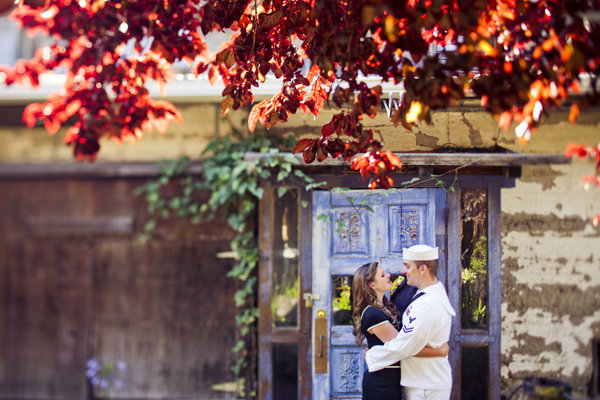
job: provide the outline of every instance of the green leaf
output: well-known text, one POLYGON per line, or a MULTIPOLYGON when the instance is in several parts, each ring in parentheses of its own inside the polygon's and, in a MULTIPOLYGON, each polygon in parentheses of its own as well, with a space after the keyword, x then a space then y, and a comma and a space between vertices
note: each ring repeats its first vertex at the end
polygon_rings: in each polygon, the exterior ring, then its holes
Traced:
POLYGON ((414 183, 419 181, 420 179, 419 177, 416 177, 412 178, 413 179, 407 181, 401 182, 401 185, 406 185, 414 183))
POLYGON ((317 215, 317 220, 320 220, 329 223, 331 222, 331 216, 327 214, 321 214, 317 215))
POLYGON ((176 197, 170 200, 169 205, 173 210, 178 210, 181 206, 181 198, 176 197))
POLYGON ((279 182, 286 178, 289 176, 289 172, 285 170, 280 170, 277 175, 277 182, 279 182))
POLYGON ((335 187, 331 189, 333 193, 345 192, 350 190, 350 188, 346 187, 335 187))
POLYGON ((243 340, 238 340, 234 346, 232 347, 231 352, 236 353, 244 349, 245 343, 243 340))
POLYGON ((288 188, 282 186, 277 188, 277 192, 278 198, 280 198, 287 192, 288 188))
POLYGON ((312 190, 318 188, 327 184, 327 182, 323 181, 322 182, 310 183, 305 186, 305 188, 307 191, 312 190))
POLYGON ((152 191, 154 192, 149 192, 146 197, 146 201, 149 203, 157 203, 160 199, 160 193, 156 191, 152 191))
POLYGON ((156 227, 156 220, 152 219, 150 220, 149 220, 144 224, 143 229, 144 232, 152 232, 156 227))

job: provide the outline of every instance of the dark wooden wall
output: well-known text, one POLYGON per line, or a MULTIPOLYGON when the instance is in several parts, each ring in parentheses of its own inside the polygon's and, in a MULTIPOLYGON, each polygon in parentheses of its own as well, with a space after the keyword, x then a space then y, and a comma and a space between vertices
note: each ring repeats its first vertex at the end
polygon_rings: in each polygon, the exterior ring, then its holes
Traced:
POLYGON ((220 222, 195 226, 183 222, 162 224, 157 239, 141 244, 137 236, 146 219, 144 199, 133 195, 132 191, 145 182, 145 178, 53 177, 0 178, 0 399, 86 399, 89 395, 85 378, 86 360, 94 357, 106 361, 125 360, 128 369, 121 376, 124 387, 112 393, 111 398, 146 399, 166 399, 181 398, 206 399, 235 398, 234 394, 210 389, 215 385, 235 381, 230 369, 234 362, 230 349, 236 341, 235 310, 233 299, 236 282, 225 276, 234 260, 215 257, 218 252, 228 251, 232 233, 220 222))

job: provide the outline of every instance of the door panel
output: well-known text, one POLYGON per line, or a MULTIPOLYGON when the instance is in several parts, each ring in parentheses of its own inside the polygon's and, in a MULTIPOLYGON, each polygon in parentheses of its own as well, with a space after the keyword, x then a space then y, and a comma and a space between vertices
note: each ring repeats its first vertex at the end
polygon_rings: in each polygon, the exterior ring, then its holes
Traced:
MULTIPOLYGON (((349 290, 354 272, 360 265, 377 260, 387 272, 398 275, 402 268, 402 249, 414 244, 425 243, 439 246, 443 255, 445 247, 445 189, 410 189, 397 191, 357 191, 335 192, 315 191, 313 199, 313 292, 322 296, 313 306, 313 318, 326 317, 328 330, 327 347, 328 373, 313 373, 313 399, 357 399, 361 397, 362 376, 365 366, 363 352, 364 347, 357 346, 352 332, 349 290)), ((440 261, 440 278, 445 278, 445 255, 440 261)))

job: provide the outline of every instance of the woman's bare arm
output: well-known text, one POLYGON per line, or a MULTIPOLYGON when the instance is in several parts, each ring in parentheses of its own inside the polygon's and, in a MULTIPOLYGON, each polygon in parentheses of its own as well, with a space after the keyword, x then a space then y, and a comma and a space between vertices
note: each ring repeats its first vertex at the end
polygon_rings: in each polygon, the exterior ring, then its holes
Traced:
POLYGON ((393 326, 392 324, 386 321, 386 322, 380 324, 376 326, 369 329, 369 333, 375 334, 379 339, 385 343, 389 341, 397 336, 398 332, 393 326))

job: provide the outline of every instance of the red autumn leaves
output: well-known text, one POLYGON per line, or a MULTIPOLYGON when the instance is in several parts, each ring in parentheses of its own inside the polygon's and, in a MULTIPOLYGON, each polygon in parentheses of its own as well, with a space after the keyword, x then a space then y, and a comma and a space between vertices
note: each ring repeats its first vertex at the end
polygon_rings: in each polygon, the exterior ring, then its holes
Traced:
MULTIPOLYGON (((600 144, 594 147, 593 146, 576 144, 569 144, 565 152, 565 156, 568 158, 577 158, 580 160, 588 159, 594 161, 596 164, 594 175, 587 175, 582 178, 581 183, 587 191, 592 186, 600 187, 600 144)), ((600 226, 600 212, 592 218, 592 224, 596 227, 600 226)))
MULTIPOLYGON (((40 7, 30 7, 31 1, 21 1, 10 16, 28 31, 42 31, 57 39, 56 43, 38 52, 32 60, 20 61, 12 68, 0 68, 0 77, 7 84, 23 83, 36 86, 44 73, 57 70, 66 73, 65 91, 27 109, 23 119, 31 126, 41 119, 50 133, 57 131, 69 120, 65 141, 73 146, 77 158, 94 159, 100 147, 100 139, 135 140, 154 128, 164 130, 171 120, 181 122, 181 116, 172 104, 150 98, 147 85, 166 86, 173 77, 173 67, 186 61, 194 74, 207 73, 210 82, 223 81, 221 111, 249 109, 248 126, 252 132, 258 123, 267 128, 286 121, 299 110, 317 116, 325 105, 338 110, 322 128, 319 137, 300 140, 294 150, 302 153, 307 163, 337 157, 355 161, 350 165, 372 180, 369 186, 390 186, 389 173, 402 165, 385 151, 378 131, 363 127, 363 119, 381 112, 382 90, 378 82, 402 85, 403 99, 391 115, 392 123, 410 129, 417 123, 431 121, 431 111, 449 107, 474 94, 482 99, 482 106, 498 119, 501 128, 509 129, 516 121, 519 140, 526 142, 549 108, 561 106, 569 93, 578 93, 582 79, 598 76, 600 69, 600 30, 597 20, 586 16, 599 10, 598 3, 573 0, 549 0, 533 2, 510 0, 477 1, 387 0, 256 0, 138 0, 134 2, 122 0, 48 0, 40 7), (273 77, 281 81, 281 91, 256 104, 254 91, 273 77), (215 54, 209 54, 204 35, 225 30, 232 33, 215 54)), ((568 118, 574 123, 581 107, 598 101, 600 96, 596 91, 581 93, 568 118)))

